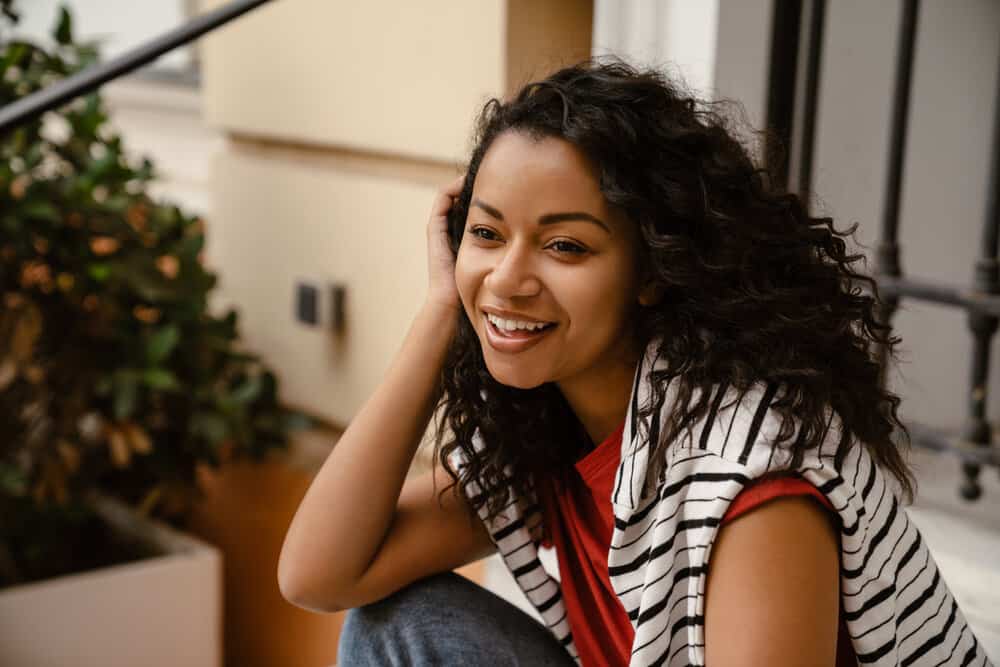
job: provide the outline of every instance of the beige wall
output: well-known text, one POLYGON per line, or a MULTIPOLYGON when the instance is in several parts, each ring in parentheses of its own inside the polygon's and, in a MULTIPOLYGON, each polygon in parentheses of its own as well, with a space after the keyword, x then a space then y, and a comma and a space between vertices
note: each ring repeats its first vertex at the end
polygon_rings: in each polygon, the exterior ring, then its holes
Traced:
POLYGON ((427 290, 425 220, 435 189, 458 173, 468 151, 473 119, 486 100, 589 54, 592 6, 580 0, 506 0, 334 3, 311 0, 285 0, 257 10, 208 37, 204 44, 204 112, 208 123, 227 133, 228 140, 213 158, 206 262, 221 275, 216 306, 236 306, 247 346, 263 355, 280 374, 283 400, 343 427, 379 384, 427 290), (307 280, 325 292, 332 282, 346 285, 346 327, 342 334, 298 323, 293 319, 295 281, 307 280))
POLYGON ((212 160, 213 220, 208 231, 211 260, 221 272, 221 292, 242 310, 242 329, 249 348, 265 353, 281 374, 283 397, 295 405, 344 424, 390 363, 393 354, 426 291, 425 212, 432 196, 432 185, 458 172, 436 165, 412 165, 408 174, 399 162, 320 152, 312 153, 236 141, 212 160), (327 330, 293 322, 293 285, 301 278, 323 286, 338 282, 347 285, 345 330, 336 336, 327 330))
MULTIPOLYGON (((473 110, 502 88, 504 69, 503 31, 504 3, 499 0, 395 2, 330 2, 326 0, 282 0, 256 10, 204 39, 203 66, 206 120, 228 129, 277 139, 444 160, 461 159, 473 110)), ((211 0, 208 5, 223 4, 221 0, 211 0)))

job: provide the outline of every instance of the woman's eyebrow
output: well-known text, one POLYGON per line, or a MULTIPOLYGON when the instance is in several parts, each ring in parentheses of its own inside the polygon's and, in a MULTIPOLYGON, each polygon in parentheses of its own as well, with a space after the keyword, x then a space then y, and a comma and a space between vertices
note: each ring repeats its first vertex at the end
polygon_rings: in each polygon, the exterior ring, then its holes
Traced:
MULTIPOLYGON (((538 219, 538 224, 543 225, 575 220, 591 222, 598 225, 604 229, 608 234, 612 233, 609 227, 599 219, 589 213, 583 212, 560 212, 556 213, 545 214, 538 219)), ((503 222, 504 218, 500 211, 475 197, 471 202, 471 205, 480 208, 492 217, 503 222)))

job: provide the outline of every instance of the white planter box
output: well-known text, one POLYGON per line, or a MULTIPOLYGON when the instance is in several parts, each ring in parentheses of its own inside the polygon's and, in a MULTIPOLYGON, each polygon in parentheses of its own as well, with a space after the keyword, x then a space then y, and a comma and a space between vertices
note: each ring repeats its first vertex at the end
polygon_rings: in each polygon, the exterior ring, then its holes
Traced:
POLYGON ((65 666, 142 667, 220 667, 222 660, 222 556, 218 549, 192 536, 177 531, 162 522, 148 520, 112 498, 100 498, 94 504, 104 519, 119 530, 161 548, 164 555, 0 590, 0 666, 60 667, 65 666))

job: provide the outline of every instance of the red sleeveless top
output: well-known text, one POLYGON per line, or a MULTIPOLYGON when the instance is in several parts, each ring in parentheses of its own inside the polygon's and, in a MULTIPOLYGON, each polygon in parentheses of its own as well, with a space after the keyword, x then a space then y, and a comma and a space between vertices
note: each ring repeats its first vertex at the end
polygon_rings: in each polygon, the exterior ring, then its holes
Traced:
MULTIPOLYGON (((538 486, 538 498, 542 509, 545 533, 541 545, 556 548, 563 598, 571 631, 583 667, 628 665, 634 633, 630 620, 611 586, 607 568, 614 518, 610 499, 620 457, 624 420, 616 431, 582 458, 563 476, 554 476, 538 486)), ((832 511, 832 506, 818 489, 797 475, 790 475, 758 480, 745 487, 731 503, 723 519, 723 524, 772 499, 785 496, 811 495, 832 511)), ((838 634, 837 665, 858 665, 842 614, 838 634)))

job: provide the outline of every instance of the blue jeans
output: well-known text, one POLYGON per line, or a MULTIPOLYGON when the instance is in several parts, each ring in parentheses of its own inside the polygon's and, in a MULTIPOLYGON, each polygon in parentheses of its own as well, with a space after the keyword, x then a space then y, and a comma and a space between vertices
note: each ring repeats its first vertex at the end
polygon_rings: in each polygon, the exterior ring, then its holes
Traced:
POLYGON ((575 661, 542 624, 511 603, 456 573, 446 572, 419 580, 383 599, 348 611, 342 626, 338 649, 337 667, 384 666, 537 666, 576 666, 575 661))

